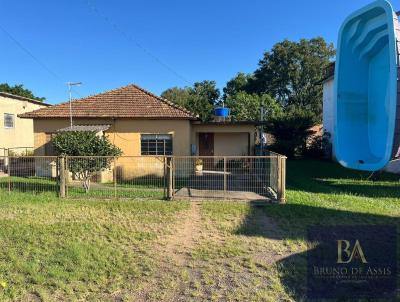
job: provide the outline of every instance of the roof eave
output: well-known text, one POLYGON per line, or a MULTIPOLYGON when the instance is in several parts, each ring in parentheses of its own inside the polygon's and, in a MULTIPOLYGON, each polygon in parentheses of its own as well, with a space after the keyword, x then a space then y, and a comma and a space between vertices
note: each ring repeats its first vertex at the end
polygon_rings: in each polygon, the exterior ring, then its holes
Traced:
POLYGON ((29 98, 12 94, 11 93, 1 92, 0 91, 0 96, 11 98, 23 101, 25 101, 39 105, 42 105, 48 107, 52 106, 53 105, 44 102, 29 98))
MULTIPOLYGON (((144 117, 122 116, 73 116, 74 119, 128 119, 149 120, 191 120, 195 121, 199 119, 195 117, 156 117, 158 116, 152 117, 144 117)), ((18 118, 31 119, 68 119, 71 117, 67 116, 40 116, 28 114, 20 114, 16 116, 20 117, 18 118)))

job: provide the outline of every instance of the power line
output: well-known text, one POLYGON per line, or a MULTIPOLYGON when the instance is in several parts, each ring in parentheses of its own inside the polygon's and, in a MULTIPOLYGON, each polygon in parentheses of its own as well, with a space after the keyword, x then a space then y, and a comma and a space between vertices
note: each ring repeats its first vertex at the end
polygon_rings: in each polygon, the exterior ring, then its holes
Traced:
POLYGON ((92 2, 91 0, 87 0, 86 2, 91 10, 100 17, 107 23, 117 32, 123 36, 123 37, 131 42, 132 42, 147 55, 167 70, 173 74, 178 78, 190 85, 193 84, 182 75, 176 71, 171 67, 160 59, 154 54, 143 46, 143 45, 139 43, 137 39, 128 34, 120 28, 117 24, 110 20, 107 16, 100 12, 97 8, 92 2))
POLYGON ((16 39, 3 27, 0 24, 0 29, 14 42, 17 46, 27 54, 43 68, 54 77, 59 80, 61 80, 61 78, 54 72, 49 68, 31 52, 25 47, 16 39))
MULTIPOLYGON (((59 75, 53 71, 44 63, 38 58, 28 49, 23 45, 9 32, 2 26, 0 24, 0 30, 4 33, 5 33, 8 38, 12 41, 24 52, 29 56, 38 64, 56 79, 64 84, 66 84, 65 83, 59 75)), ((75 93, 80 97, 83 97, 77 91, 73 90, 71 90, 75 93)))

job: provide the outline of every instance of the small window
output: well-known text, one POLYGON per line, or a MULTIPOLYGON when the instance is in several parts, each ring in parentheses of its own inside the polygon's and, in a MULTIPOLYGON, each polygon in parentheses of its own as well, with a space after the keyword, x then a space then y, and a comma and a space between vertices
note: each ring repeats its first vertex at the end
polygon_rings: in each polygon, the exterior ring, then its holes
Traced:
POLYGON ((14 128, 14 114, 4 113, 4 128, 14 128))
POLYGON ((141 155, 172 155, 172 135, 168 134, 142 134, 141 137, 141 155))

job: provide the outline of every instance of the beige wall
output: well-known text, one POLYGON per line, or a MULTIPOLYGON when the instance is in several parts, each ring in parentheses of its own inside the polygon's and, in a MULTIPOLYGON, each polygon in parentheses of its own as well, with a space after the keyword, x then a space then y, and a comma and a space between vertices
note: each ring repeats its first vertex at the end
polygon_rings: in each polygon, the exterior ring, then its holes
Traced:
POLYGON ((0 96, 0 148, 32 147, 34 147, 34 142, 33 121, 30 119, 22 119, 17 117, 18 114, 35 110, 36 110, 46 106, 42 105, 8 97, 0 96), (4 128, 4 113, 14 114, 14 128, 4 128))
MULTIPOLYGON (((111 128, 105 132, 111 142, 117 146, 122 150, 124 156, 141 156, 141 147, 140 134, 172 134, 173 140, 173 154, 183 156, 190 155, 190 122, 187 120, 143 120, 121 119, 116 120, 96 119, 75 119, 74 124, 84 125, 95 124, 110 124, 111 128)), ((130 178, 151 175, 162 176, 164 172, 164 162, 159 158, 150 157, 145 160, 132 158, 119 158, 117 164, 118 178, 129 180, 130 178)), ((38 119, 34 121, 35 137, 35 155, 45 155, 45 145, 49 138, 46 138, 46 133, 53 133, 62 128, 69 126, 69 119, 38 119)))
POLYGON ((192 127, 191 143, 197 145, 197 151, 196 155, 198 155, 199 143, 199 133, 203 133, 207 132, 214 133, 214 156, 232 156, 253 155, 254 145, 255 125, 245 125, 236 124, 220 125, 193 124, 192 127), (248 154, 249 145, 250 143, 250 154, 248 154))
MULTIPOLYGON (((214 145, 215 155, 237 155, 235 156, 247 155, 250 134, 250 151, 254 149, 254 125, 206 125, 192 124, 187 120, 143 120, 121 119, 116 120, 98 119, 75 119, 74 124, 84 125, 93 124, 110 124, 111 128, 105 132, 111 142, 120 148, 125 156, 141 156, 140 134, 172 134, 173 138, 173 154, 179 156, 186 156, 190 155, 191 144, 196 144, 198 147, 198 132, 211 132, 215 133, 215 140, 214 145)), ((161 158, 152 157, 137 159, 130 157, 122 158, 118 159, 116 166, 118 179, 128 180, 132 178, 152 175, 155 176, 162 176, 165 171, 165 164, 161 158)), ((45 155, 45 145, 49 138, 45 134, 54 133, 59 129, 69 126, 69 119, 38 119, 34 121, 35 141, 35 155, 45 155)), ((189 171, 187 167, 180 167, 177 165, 176 170, 182 170, 189 171)))
POLYGON ((242 133, 214 133, 214 153, 217 157, 219 155, 238 156, 244 156, 249 155, 249 148, 248 144, 249 140, 249 133, 240 132, 242 133))
MULTIPOLYGON (((137 156, 141 155, 140 134, 172 134, 173 140, 173 151, 174 155, 190 155, 190 122, 187 120, 143 120, 121 119, 116 120, 98 119, 74 119, 74 124, 84 125, 97 124, 108 124, 112 126, 106 132, 109 140, 123 151, 123 155, 128 156, 137 156)), ((34 123, 35 139, 35 155, 44 155, 44 145, 46 142, 46 133, 54 133, 59 129, 69 126, 69 119, 36 119, 34 123)))

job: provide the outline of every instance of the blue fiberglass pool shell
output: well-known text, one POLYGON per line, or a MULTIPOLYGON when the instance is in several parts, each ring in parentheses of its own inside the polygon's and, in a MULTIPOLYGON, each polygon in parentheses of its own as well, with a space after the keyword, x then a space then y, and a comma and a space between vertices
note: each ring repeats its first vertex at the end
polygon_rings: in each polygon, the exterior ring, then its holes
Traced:
POLYGON ((399 25, 390 3, 383 0, 374 2, 350 15, 344 22, 339 33, 337 56, 335 74, 334 102, 335 106, 334 147, 337 160, 345 167, 361 170, 374 171, 381 169, 388 163, 392 156, 394 136, 396 123, 397 89, 397 66, 396 29, 399 25))

